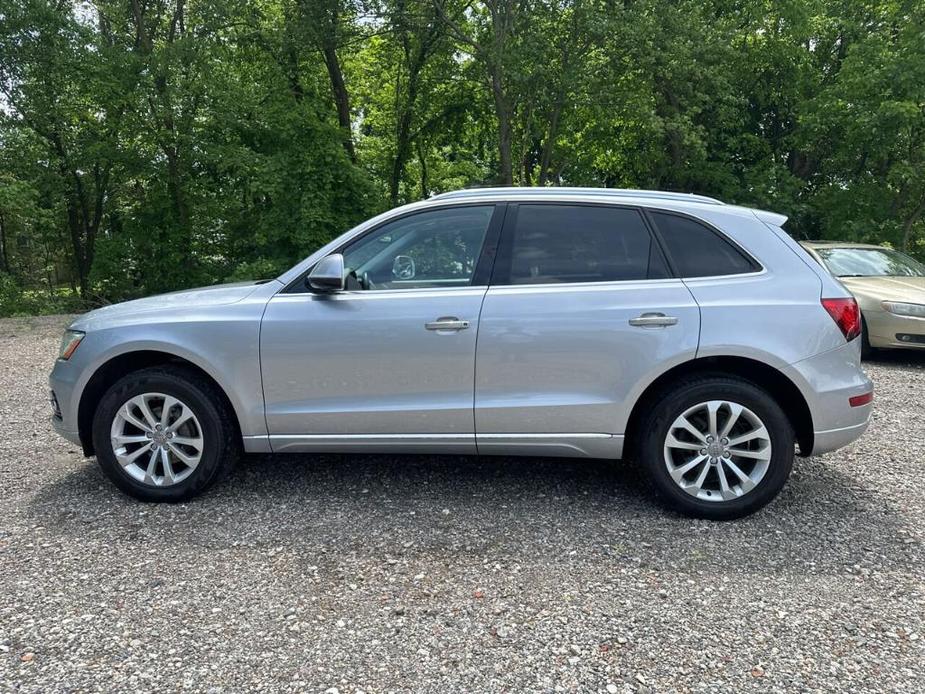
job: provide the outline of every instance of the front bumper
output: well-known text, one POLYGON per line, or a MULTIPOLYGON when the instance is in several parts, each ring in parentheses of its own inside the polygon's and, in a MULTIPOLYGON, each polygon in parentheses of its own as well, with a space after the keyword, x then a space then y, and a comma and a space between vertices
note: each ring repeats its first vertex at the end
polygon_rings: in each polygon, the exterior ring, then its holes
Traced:
POLYGON ((824 352, 791 365, 785 371, 792 381, 799 386, 807 402, 812 416, 814 433, 812 451, 802 451, 806 454, 817 455, 835 450, 851 443, 861 436, 868 427, 874 403, 853 407, 849 403, 849 398, 873 392, 873 385, 860 366, 860 338, 841 347, 824 352))
POLYGON ((71 430, 66 428, 61 418, 54 415, 52 415, 50 419, 54 430, 61 436, 74 444, 81 445, 79 433, 77 430, 71 430))
POLYGON ((868 330, 868 338, 872 347, 884 348, 925 349, 925 319, 909 316, 902 316, 879 310, 865 310, 864 315, 868 330))
POLYGON ((56 360, 55 364, 48 380, 50 392, 49 399, 52 403, 51 408, 53 413, 50 419, 54 430, 67 440, 80 445, 81 443, 79 434, 77 406, 74 395, 76 382, 80 371, 71 361, 56 360), (57 411, 54 410, 57 403, 57 411))

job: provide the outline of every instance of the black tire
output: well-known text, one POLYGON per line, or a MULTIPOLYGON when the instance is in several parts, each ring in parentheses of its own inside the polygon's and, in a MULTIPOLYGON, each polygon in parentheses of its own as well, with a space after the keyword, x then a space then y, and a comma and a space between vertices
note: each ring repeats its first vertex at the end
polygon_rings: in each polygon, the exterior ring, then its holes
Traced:
POLYGON ((111 386, 102 397, 94 416, 92 434, 97 459, 106 476, 124 492, 140 500, 154 502, 179 502, 187 500, 202 493, 231 471, 239 456, 241 447, 233 416, 220 393, 213 384, 191 369, 180 367, 163 368, 155 367, 137 371, 125 376, 111 386), (139 481, 126 472, 118 461, 110 439, 112 423, 118 411, 129 399, 143 393, 159 393, 177 398, 193 412, 200 426, 203 444, 200 461, 187 477, 173 485, 157 487, 139 481))
POLYGON ((875 350, 871 345, 869 339, 868 330, 866 322, 862 315, 861 346, 861 359, 866 361, 874 356, 875 350))
POLYGON ((659 496, 672 508, 686 515, 715 520, 730 520, 754 513, 774 499, 783 487, 791 472, 795 453, 795 436, 793 426, 776 400, 760 387, 746 380, 732 376, 715 374, 684 379, 658 395, 643 419, 638 440, 637 454, 659 496), (734 499, 722 501, 701 500, 680 488, 670 476, 665 458, 664 446, 672 423, 689 408, 712 400, 726 400, 746 407, 758 417, 767 429, 771 445, 771 456, 764 476, 753 489, 734 499))

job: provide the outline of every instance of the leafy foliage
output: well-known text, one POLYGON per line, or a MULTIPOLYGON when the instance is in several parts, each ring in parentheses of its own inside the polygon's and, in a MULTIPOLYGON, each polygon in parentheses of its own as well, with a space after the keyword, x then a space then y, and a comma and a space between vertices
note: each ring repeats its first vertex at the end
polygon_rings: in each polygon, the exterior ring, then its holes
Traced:
POLYGON ((925 5, 907 0, 623 0, 197 0, 5 0, 0 15, 0 314, 59 307, 63 297, 88 305, 189 286, 277 274, 334 236, 376 211, 458 187, 491 183, 623 186, 699 192, 787 213, 794 236, 879 241, 925 257, 925 5))

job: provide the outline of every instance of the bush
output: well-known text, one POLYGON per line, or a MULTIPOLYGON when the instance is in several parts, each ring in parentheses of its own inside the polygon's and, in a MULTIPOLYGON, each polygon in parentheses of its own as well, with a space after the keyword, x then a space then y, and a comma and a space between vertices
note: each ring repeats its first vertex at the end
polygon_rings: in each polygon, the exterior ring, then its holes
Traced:
POLYGON ((0 317, 42 315, 81 312, 86 309, 85 304, 76 293, 72 292, 69 288, 59 288, 52 291, 45 288, 41 289, 24 289, 10 274, 0 272, 0 317))

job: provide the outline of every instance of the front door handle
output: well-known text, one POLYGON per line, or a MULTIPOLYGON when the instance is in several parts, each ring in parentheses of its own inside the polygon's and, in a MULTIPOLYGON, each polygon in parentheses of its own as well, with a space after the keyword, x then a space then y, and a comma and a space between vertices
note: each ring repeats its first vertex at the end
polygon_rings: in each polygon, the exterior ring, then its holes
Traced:
POLYGON ((678 323, 678 317, 667 316, 662 313, 652 312, 654 313, 644 313, 638 317, 629 320, 630 325, 636 327, 664 327, 674 325, 678 323))
POLYGON ((460 320, 455 317, 450 316, 438 318, 437 320, 425 323, 425 329, 433 331, 459 331, 469 328, 470 322, 466 320, 460 320))

